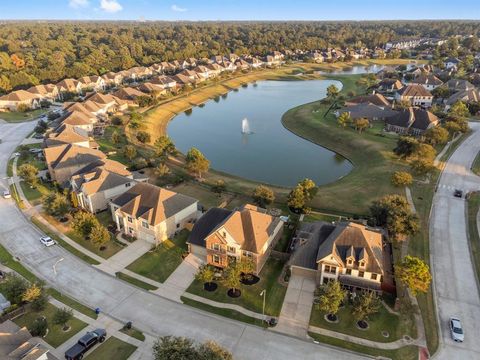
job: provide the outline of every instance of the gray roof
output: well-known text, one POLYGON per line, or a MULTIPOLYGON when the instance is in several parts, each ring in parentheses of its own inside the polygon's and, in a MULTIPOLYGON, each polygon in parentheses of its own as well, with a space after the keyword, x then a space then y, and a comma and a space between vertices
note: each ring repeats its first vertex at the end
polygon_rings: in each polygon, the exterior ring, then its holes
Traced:
POLYGON ((393 116, 397 114, 397 112, 388 108, 382 108, 376 105, 369 103, 362 103, 355 105, 346 107, 339 110, 340 113, 347 112, 349 113, 352 119, 364 118, 371 119, 385 119, 389 117, 393 116))
POLYGON ((231 215, 233 211, 222 208, 211 208, 196 222, 192 230, 187 242, 196 245, 200 246, 205 247, 205 239, 218 225, 222 223, 231 215))

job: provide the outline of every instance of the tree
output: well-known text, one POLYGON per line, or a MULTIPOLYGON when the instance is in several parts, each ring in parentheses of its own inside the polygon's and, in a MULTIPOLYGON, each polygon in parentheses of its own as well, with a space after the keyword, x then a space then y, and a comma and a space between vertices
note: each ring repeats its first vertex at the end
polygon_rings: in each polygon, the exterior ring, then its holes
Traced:
POLYGON ((405 197, 398 195, 387 195, 377 201, 374 201, 370 209, 371 214, 375 225, 378 226, 386 227, 391 237, 396 240, 399 235, 413 235, 419 230, 418 218, 413 214, 409 205, 405 197))
POLYGON ((154 145, 156 153, 157 156, 161 156, 161 157, 175 154, 176 150, 175 146, 172 141, 168 135, 162 135, 164 136, 160 136, 155 142, 154 145))
POLYGON ((458 101, 452 105, 448 111, 448 117, 452 119, 464 119, 469 117, 470 115, 468 108, 464 102, 458 101))
POLYGON ((411 156, 414 152, 419 143, 418 140, 412 137, 405 136, 401 136, 397 141, 397 145, 393 150, 395 154, 403 158, 407 158, 411 156))
POLYGON ((46 131, 48 127, 47 123, 45 121, 41 120, 39 120, 35 128, 34 129, 35 132, 39 134, 44 134, 46 131))
POLYGON ((355 130, 356 130, 360 133, 365 129, 369 127, 370 123, 368 119, 364 118, 359 118, 354 121, 355 130))
POLYGON ((137 151, 135 147, 131 145, 126 145, 124 149, 124 153, 125 157, 131 161, 136 155, 137 153, 137 151))
POLYGON ((165 336, 160 338, 154 343, 153 348, 153 354, 155 360, 197 360, 198 356, 197 352, 191 340, 186 338, 180 337, 165 336))
POLYGON ((114 145, 115 143, 115 145, 119 143, 121 138, 120 135, 117 130, 114 130, 111 136, 111 140, 114 145))
POLYGON ((349 113, 347 112, 343 112, 338 116, 337 121, 338 125, 343 128, 347 128, 345 127, 351 122, 351 118, 349 113))
POLYGON ((332 84, 327 87, 327 99, 331 102, 335 101, 337 98, 339 94, 339 89, 333 84, 332 84))
POLYGON ((195 174, 200 178, 201 178, 202 173, 207 172, 209 168, 210 163, 205 157, 199 150, 195 148, 191 148, 187 153, 186 158, 186 162, 185 166, 188 171, 195 174))
POLYGON ((45 336, 47 331, 48 327, 47 319, 43 317, 38 317, 40 318, 35 319, 31 326, 28 329, 31 335, 37 337, 41 337, 45 336))
POLYGON ((28 288, 27 282, 22 278, 18 276, 13 274, 9 274, 6 278, 2 285, 2 292, 9 301, 13 304, 17 304, 17 305, 22 303, 23 296, 25 292, 28 288))
POLYGON ((92 214, 88 212, 84 211, 78 211, 74 216, 72 223, 72 228, 78 233, 85 237, 89 237, 92 232, 93 228, 99 223, 97 218, 92 214))
POLYGON ((335 315, 338 311, 340 306, 346 295, 346 291, 341 288, 340 282, 336 281, 329 281, 328 283, 320 286, 315 293, 315 304, 317 309, 327 314, 335 315))
POLYGON ((38 169, 33 165, 26 163, 25 163, 18 168, 18 175, 29 185, 33 188, 37 187, 38 181, 38 169))
POLYGON ((42 288, 36 284, 34 283, 33 283, 26 289, 22 296, 22 301, 25 302, 32 302, 39 298, 41 296, 42 292, 42 288))
POLYGON ((231 353, 216 343, 212 341, 208 341, 199 345, 197 350, 198 354, 198 360, 233 360, 233 357, 231 353))
POLYGON ((370 316, 378 312, 381 306, 381 304, 376 293, 374 292, 362 292, 362 294, 356 298, 353 308, 352 314, 354 318, 358 321, 363 321, 368 320, 369 316, 370 316))
POLYGON ((298 186, 300 186, 304 193, 307 200, 312 200, 318 191, 318 189, 315 184, 313 180, 306 178, 304 179, 298 183, 298 186))
POLYGON ((240 286, 240 283, 241 269, 236 262, 230 262, 226 270, 225 279, 224 278, 225 284, 226 286, 235 293, 240 286))
POLYGON ((395 171, 392 176, 391 181, 393 185, 398 187, 411 185, 413 181, 413 178, 411 174, 407 172, 403 171, 395 171))
POLYGON ((419 292, 426 293, 428 289, 431 282, 431 276, 429 266, 419 258, 408 255, 401 261, 401 263, 395 266, 395 270, 397 278, 406 286, 411 290, 413 295, 415 295, 419 292))
POLYGON ((100 249, 107 244, 110 240, 110 234, 105 226, 104 226, 99 223, 98 223, 93 226, 93 227, 90 234, 90 240, 94 246, 100 249))
POLYGON ((156 167, 155 167, 154 171, 155 175, 161 177, 169 174, 170 172, 170 170, 166 164, 162 163, 161 163, 156 167))
POLYGON ((410 101, 406 100, 401 100, 395 104, 395 108, 398 110, 406 110, 410 108, 411 106, 411 105, 410 101))
POLYGON ((68 325, 67 327, 68 322, 72 319, 73 315, 73 311, 69 309, 65 308, 60 308, 56 309, 54 314, 53 317, 53 323, 57 325, 62 326, 63 331, 64 330, 68 329, 68 325))
POLYGON ((219 178, 212 186, 212 191, 219 194, 223 193, 226 189, 226 185, 224 180, 220 179, 219 178))
POLYGON ((70 208, 70 204, 66 196, 60 193, 53 191, 43 198, 43 207, 47 214, 54 216, 63 217, 68 213, 70 208))
POLYGON ((137 140, 142 143, 148 143, 151 141, 151 137, 149 133, 145 131, 139 131, 136 135, 137 140))
POLYGON ((437 126, 427 130, 424 135, 425 137, 425 141, 434 146, 438 144, 444 144, 448 142, 449 134, 448 130, 442 127, 438 126, 437 126))
POLYGON ((266 206, 271 204, 275 200, 275 196, 273 191, 269 188, 268 187, 263 185, 258 185, 254 190, 252 196, 254 203, 259 206, 263 208, 267 207, 266 206))
POLYGON ((287 198, 287 204, 290 208, 298 210, 302 210, 305 206, 306 202, 305 194, 302 188, 297 185, 294 189, 292 189, 287 198))
POLYGON ((205 264, 201 266, 200 266, 195 276, 195 279, 204 283, 209 284, 213 281, 215 272, 212 266, 205 264))
POLYGON ((433 160, 421 159, 415 159, 410 162, 410 166, 413 172, 418 175, 424 175, 429 173, 435 168, 433 160))

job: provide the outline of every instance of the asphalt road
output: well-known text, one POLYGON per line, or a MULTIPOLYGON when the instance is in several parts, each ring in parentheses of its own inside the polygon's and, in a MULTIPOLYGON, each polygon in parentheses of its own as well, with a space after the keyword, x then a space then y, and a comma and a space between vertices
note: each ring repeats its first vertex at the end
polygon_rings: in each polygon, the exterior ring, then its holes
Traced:
POLYGON ((480 190, 480 179, 470 171, 471 166, 480 149, 480 123, 470 123, 473 132, 458 148, 452 155, 448 161, 439 182, 437 191, 434 197, 430 225, 430 238, 431 260, 434 279, 434 293, 437 303, 437 308, 440 325, 440 348, 433 358, 440 359, 480 359, 480 301, 478 284, 476 280, 467 237, 467 229, 465 209, 466 201, 453 196, 454 189, 461 189, 464 193, 474 190, 480 190), (456 343, 451 339, 448 322, 451 316, 457 316, 461 319, 465 332, 465 343, 456 343))
MULTIPOLYGON (((236 359, 337 359, 363 359, 364 357, 325 346, 287 336, 201 311, 160 297, 136 288, 104 273, 80 260, 59 246, 46 248, 39 243, 40 232, 22 215, 15 205, 14 201, 0 198, 0 242, 10 253, 19 258, 22 263, 40 278, 60 291, 69 295, 92 308, 100 307, 105 313, 122 321, 133 321, 135 327, 154 336, 173 335, 185 336, 200 341, 212 339, 231 350, 236 359), (65 259, 56 266, 57 274, 53 272, 53 265, 61 258, 65 259)), ((0 123, 0 177, 2 186, 6 186, 6 167, 9 156, 26 135, 33 129, 35 123, 10 124, 0 123)))

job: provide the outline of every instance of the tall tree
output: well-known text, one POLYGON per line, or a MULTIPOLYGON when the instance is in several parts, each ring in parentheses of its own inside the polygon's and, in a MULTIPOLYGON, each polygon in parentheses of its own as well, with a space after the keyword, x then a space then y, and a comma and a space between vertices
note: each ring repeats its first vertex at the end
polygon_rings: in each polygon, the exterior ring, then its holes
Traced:
POLYGON ((340 90, 333 84, 332 84, 327 87, 327 99, 331 102, 335 101, 338 98, 340 90))
POLYGON ((341 288, 340 282, 336 281, 330 281, 326 284, 323 284, 316 290, 315 295, 315 304, 317 309, 327 314, 335 315, 338 311, 342 302, 346 296, 346 291, 341 288))
POLYGON ((275 199, 274 193, 271 189, 266 186, 262 185, 258 185, 254 190, 252 196, 253 199, 255 204, 263 208, 272 203, 275 199))
POLYGON ((38 185, 38 169, 33 165, 26 163, 27 164, 22 164, 18 169, 18 174, 22 179, 24 181, 29 185, 34 188, 38 185))
POLYGON ((407 255, 399 264, 395 266, 395 270, 397 278, 406 286, 412 291, 413 295, 415 295, 419 292, 425 293, 427 292, 432 279, 430 273, 429 266, 419 258, 407 255))
POLYGON ((362 294, 356 298, 354 304, 352 314, 354 318, 358 321, 363 321, 368 320, 369 316, 370 316, 378 312, 381 306, 380 300, 375 292, 362 292, 362 294))
POLYGON ((200 178, 202 177, 202 173, 204 173, 208 171, 210 163, 205 157, 199 150, 195 148, 191 148, 186 155, 186 161, 185 165, 187 170, 195 175, 200 178))

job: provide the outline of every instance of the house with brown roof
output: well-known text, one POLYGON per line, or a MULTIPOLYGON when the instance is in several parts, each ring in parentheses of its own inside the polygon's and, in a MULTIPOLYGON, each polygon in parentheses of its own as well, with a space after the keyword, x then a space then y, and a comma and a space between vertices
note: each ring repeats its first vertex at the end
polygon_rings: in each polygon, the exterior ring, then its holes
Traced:
POLYGON ((379 84, 377 86, 378 91, 380 91, 386 93, 393 93, 399 90, 405 86, 399 81, 401 80, 390 78, 386 78, 381 80, 379 84))
POLYGON ((87 134, 91 134, 93 131, 93 126, 97 120, 95 116, 90 116, 82 112, 74 110, 75 111, 67 111, 66 116, 62 119, 62 124, 72 127, 76 130, 80 129, 83 133, 87 134))
POLYGON ((438 125, 439 123, 439 118, 432 113, 426 110, 418 108, 410 108, 406 110, 398 112, 395 116, 389 117, 386 121, 386 130, 398 133, 399 134, 410 134, 416 136, 420 136, 429 129, 438 125))
POLYGON ((82 91, 82 85, 78 80, 74 79, 64 79, 56 84, 56 86, 61 97, 63 93, 69 93, 80 94, 82 91))
POLYGON ((409 102, 413 106, 430 107, 432 106, 433 96, 430 92, 421 85, 415 84, 411 84, 405 87, 404 87, 398 91, 395 95, 395 100, 398 102, 405 101, 409 102))
POLYGON ((294 238, 294 251, 288 263, 292 274, 308 277, 315 280, 317 284, 324 284, 333 280, 339 281, 343 287, 352 290, 364 290, 380 292, 387 287, 389 288, 393 285, 389 246, 384 240, 383 231, 352 222, 342 222, 334 224, 321 222, 314 223, 303 223, 297 231, 294 238))
POLYGON ((105 90, 106 86, 105 80, 102 77, 94 75, 96 76, 85 76, 79 79, 80 85, 81 83, 82 90, 86 91, 89 90, 97 91, 101 91, 105 90))
POLYGON ((45 142, 46 147, 53 147, 66 144, 70 144, 89 148, 91 144, 90 140, 87 133, 80 128, 75 128, 74 126, 63 124, 58 127, 52 132, 46 135, 45 142))
POLYGON ((62 145, 46 148, 44 149, 44 153, 48 171, 52 180, 63 186, 68 185, 71 177, 86 166, 94 162, 102 159, 106 159, 106 155, 101 151, 82 146, 71 144, 62 145))
POLYGON ((140 91, 153 95, 157 97, 167 94, 167 90, 165 90, 164 86, 159 84, 157 84, 150 82, 144 82, 137 87, 140 91))
POLYGON ((283 222, 280 218, 267 214, 266 210, 246 203, 243 207, 232 211, 224 209, 214 208, 207 211, 194 225, 188 241, 189 251, 207 263, 216 267, 225 268, 234 259, 238 261, 244 259, 252 260, 255 265, 255 272, 259 274, 271 251, 283 233, 283 222))
POLYGON ((123 81, 123 77, 122 74, 113 72, 109 72, 101 76, 105 83, 106 87, 112 87, 120 85, 123 81))
POLYGON ((27 91, 33 94, 39 95, 40 96, 42 100, 47 100, 51 102, 53 102, 59 99, 59 92, 57 86, 53 84, 47 84, 45 85, 39 85, 30 87, 27 91))
POLYGON ((36 109, 40 107, 40 103, 42 99, 41 96, 24 90, 18 90, 9 93, 0 97, 0 109, 6 109, 12 111, 17 111, 19 106, 22 105, 26 106, 30 109, 36 109))
POLYGON ((373 104, 369 102, 365 102, 347 106, 336 111, 335 115, 339 116, 343 113, 348 113, 352 120, 363 118, 367 119, 370 121, 383 121, 390 117, 395 115, 396 111, 393 110, 389 107, 382 107, 373 104))
POLYGON ((210 71, 207 67, 202 65, 198 65, 192 70, 196 72, 199 77, 205 80, 209 78, 210 76, 210 71))
POLYGON ((0 359, 5 360, 59 360, 50 351, 43 340, 36 338, 31 335, 26 327, 21 328, 12 321, 11 320, 7 320, 0 324, 0 359))
POLYGON ((162 75, 160 75, 160 76, 152 78, 150 81, 152 83, 161 86, 165 89, 168 89, 175 88, 177 82, 172 78, 168 76, 162 75))
POLYGON ((148 242, 153 245, 157 245, 167 239, 172 237, 186 226, 195 222, 198 216, 198 200, 151 184, 141 182, 135 185, 125 192, 113 199, 110 203, 110 209, 118 230, 125 234, 148 242))
POLYGON ((471 89, 457 92, 451 95, 445 102, 445 110, 448 111, 450 107, 454 104, 459 101, 466 103, 476 103, 480 102, 480 91, 474 88, 475 89, 471 89))
POLYGON ((118 90, 113 93, 114 96, 117 97, 122 100, 129 101, 135 101, 136 98, 140 96, 144 96, 148 95, 141 91, 131 87, 125 87, 118 90))
POLYGON ((384 109, 387 108, 392 108, 392 104, 381 94, 377 93, 373 93, 375 94, 354 97, 349 99, 345 101, 345 105, 348 106, 356 105, 361 104, 372 104, 384 109))
POLYGON ((426 90, 431 91, 440 86, 444 83, 437 77, 434 74, 422 73, 411 81, 411 84, 415 84, 422 85, 426 90))
POLYGON ((70 182, 71 188, 76 200, 76 204, 87 211, 94 213, 105 210, 109 208, 109 203, 116 197, 127 191, 136 183, 131 172, 127 170, 125 166, 119 162, 108 159, 103 159, 92 162, 78 171, 71 177, 70 182))

